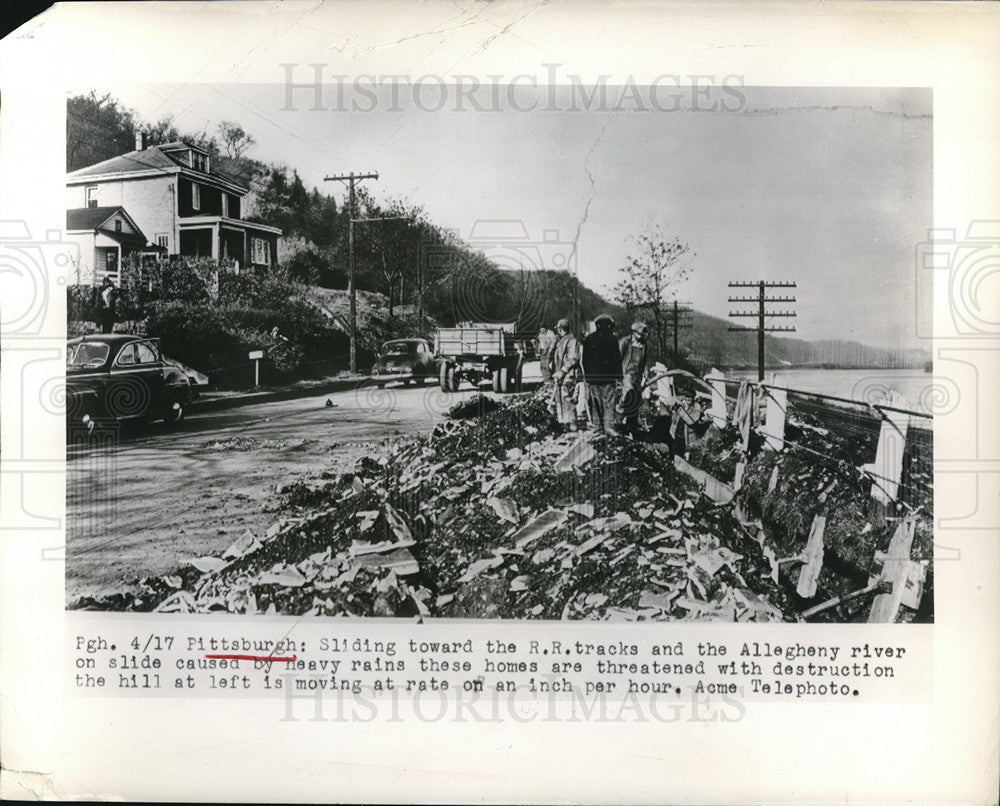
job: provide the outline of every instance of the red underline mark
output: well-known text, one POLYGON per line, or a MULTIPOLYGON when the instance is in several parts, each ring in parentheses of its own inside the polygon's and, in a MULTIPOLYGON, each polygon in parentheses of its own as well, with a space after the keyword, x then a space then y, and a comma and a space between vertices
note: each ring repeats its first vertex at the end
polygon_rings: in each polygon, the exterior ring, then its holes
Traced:
POLYGON ((290 657, 248 655, 240 654, 206 654, 205 659, 226 659, 255 661, 278 662, 293 662, 297 660, 297 654, 290 657))

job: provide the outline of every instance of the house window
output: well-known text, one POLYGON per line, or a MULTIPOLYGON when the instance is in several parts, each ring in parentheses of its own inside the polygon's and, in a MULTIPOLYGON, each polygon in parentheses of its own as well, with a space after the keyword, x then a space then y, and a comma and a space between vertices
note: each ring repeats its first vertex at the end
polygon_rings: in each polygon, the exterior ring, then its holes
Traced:
POLYGON ((98 207, 97 197, 97 186, 86 186, 86 207, 98 207))
POLYGON ((122 230, 122 222, 120 219, 116 219, 115 222, 115 231, 117 232, 121 232, 122 230))
POLYGON ((252 262, 261 265, 270 265, 270 255, 269 246, 267 240, 263 238, 251 237, 251 246, 252 262))
POLYGON ((191 153, 191 164, 194 169, 208 173, 208 156, 192 151, 191 153))
POLYGON ((160 247, 167 249, 169 249, 169 235, 166 233, 158 233, 155 237, 155 244, 160 247))
POLYGON ((201 201, 200 186, 196 183, 191 183, 191 193, 192 209, 196 211, 201 210, 201 201))

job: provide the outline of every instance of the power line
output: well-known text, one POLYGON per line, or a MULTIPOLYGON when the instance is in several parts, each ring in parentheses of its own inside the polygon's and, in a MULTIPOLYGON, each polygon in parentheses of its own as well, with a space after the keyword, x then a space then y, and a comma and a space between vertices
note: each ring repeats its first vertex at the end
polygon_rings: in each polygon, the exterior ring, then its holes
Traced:
POLYGON ((729 296, 729 303, 757 303, 757 311, 730 311, 729 316, 733 318, 744 317, 753 317, 758 319, 756 328, 736 326, 728 327, 731 332, 756 332, 758 337, 758 381, 764 381, 765 353, 765 333, 780 332, 795 332, 795 326, 768 326, 766 322, 767 318, 795 317, 796 313, 792 311, 775 311, 767 309, 767 303, 795 303, 795 297, 766 297, 766 289, 781 288, 796 288, 795 282, 768 282, 761 280, 755 282, 738 281, 728 283, 730 288, 756 288, 758 292, 756 297, 729 296))
POLYGON ((357 183, 366 179, 378 180, 380 175, 376 172, 365 174, 351 172, 345 175, 324 176, 324 181, 344 181, 349 187, 349 271, 350 339, 350 372, 357 373, 357 358, 356 354, 357 332, 356 289, 355 276, 354 227, 357 214, 355 187, 357 183))
POLYGON ((679 366, 679 329, 691 329, 693 311, 690 302, 680 302, 675 299, 668 306, 665 313, 667 326, 672 329, 673 337, 673 352, 675 368, 679 366))

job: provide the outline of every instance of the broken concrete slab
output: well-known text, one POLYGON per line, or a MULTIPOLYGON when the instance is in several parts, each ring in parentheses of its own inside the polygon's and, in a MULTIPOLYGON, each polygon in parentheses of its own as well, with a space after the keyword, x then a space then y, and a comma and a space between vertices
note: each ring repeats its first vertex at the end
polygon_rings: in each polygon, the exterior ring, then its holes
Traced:
POLYGON ((568 513, 561 509, 549 509, 537 516, 514 533, 511 538, 517 548, 523 548, 551 530, 561 526, 568 520, 568 513))

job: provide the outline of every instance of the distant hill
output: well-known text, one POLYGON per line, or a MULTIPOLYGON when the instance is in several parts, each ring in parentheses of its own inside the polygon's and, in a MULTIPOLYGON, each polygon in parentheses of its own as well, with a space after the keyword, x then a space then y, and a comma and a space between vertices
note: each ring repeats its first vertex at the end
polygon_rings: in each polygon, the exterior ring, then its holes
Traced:
MULTIPOLYGON (((916 349, 894 349, 878 348, 846 340, 828 340, 808 341, 802 339, 767 335, 765 339, 765 357, 769 366, 787 362, 794 366, 820 366, 825 365, 849 368, 907 368, 922 367, 931 356, 927 351, 916 349)), ((732 323, 728 320, 710 316, 694 311, 692 318, 692 328, 681 333, 679 340, 682 354, 687 350, 702 361, 720 366, 757 366, 757 339, 755 333, 732 332, 728 329, 732 323)))
MULTIPOLYGON (((608 313, 615 319, 620 335, 626 332, 631 320, 623 307, 608 301, 600 294, 579 283, 571 273, 552 271, 514 272, 497 270, 503 288, 493 285, 498 276, 492 276, 488 295, 476 285, 457 281, 431 306, 426 318, 427 332, 420 332, 415 305, 396 306, 396 317, 387 318, 387 299, 384 294, 358 290, 358 316, 362 347, 366 352, 376 349, 380 340, 407 335, 430 337, 438 324, 448 326, 464 319, 475 321, 517 322, 519 330, 536 331, 542 323, 552 327, 560 317, 572 318, 574 293, 578 294, 582 322, 594 319, 599 313, 608 313)), ((922 368, 930 358, 928 351, 911 349, 897 350, 877 348, 846 340, 809 341, 795 338, 766 336, 765 353, 768 366, 832 366, 850 368, 922 368)), ((731 321, 693 311, 691 328, 682 330, 679 337, 680 353, 696 364, 729 368, 756 367, 757 341, 754 333, 729 332, 731 321)), ((314 288, 313 292, 327 313, 346 330, 348 299, 346 291, 314 288)))

